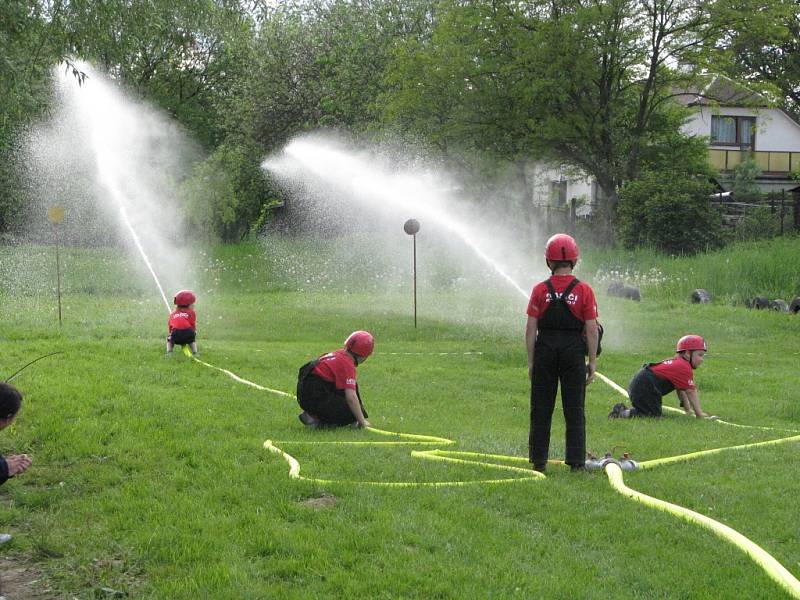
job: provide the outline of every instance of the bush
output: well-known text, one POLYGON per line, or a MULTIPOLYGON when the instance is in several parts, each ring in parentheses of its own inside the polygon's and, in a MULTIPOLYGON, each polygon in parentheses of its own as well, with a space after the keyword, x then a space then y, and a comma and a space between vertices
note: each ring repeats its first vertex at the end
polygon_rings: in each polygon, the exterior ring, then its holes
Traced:
POLYGON ((711 206, 708 199, 714 189, 709 182, 697 178, 665 173, 646 172, 638 179, 629 182, 621 189, 618 208, 618 220, 620 240, 626 248, 651 247, 672 254, 693 254, 722 245, 722 222, 720 213, 711 206))
POLYGON ((228 242, 241 241, 257 223, 264 222, 267 205, 274 202, 270 194, 270 189, 257 160, 260 153, 255 149, 248 151, 240 146, 222 144, 203 162, 196 167, 190 178, 182 184, 182 194, 189 224, 202 234, 228 242))

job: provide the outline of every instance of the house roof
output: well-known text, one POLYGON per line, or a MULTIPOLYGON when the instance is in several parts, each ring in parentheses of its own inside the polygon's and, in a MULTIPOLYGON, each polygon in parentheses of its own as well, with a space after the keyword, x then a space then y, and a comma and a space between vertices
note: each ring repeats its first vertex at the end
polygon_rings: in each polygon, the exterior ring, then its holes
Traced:
POLYGON ((678 102, 687 106, 702 106, 717 105, 756 108, 767 108, 770 104, 768 99, 762 95, 752 91, 745 86, 723 75, 704 75, 699 77, 696 84, 690 85, 686 90, 679 90, 675 98, 678 102))

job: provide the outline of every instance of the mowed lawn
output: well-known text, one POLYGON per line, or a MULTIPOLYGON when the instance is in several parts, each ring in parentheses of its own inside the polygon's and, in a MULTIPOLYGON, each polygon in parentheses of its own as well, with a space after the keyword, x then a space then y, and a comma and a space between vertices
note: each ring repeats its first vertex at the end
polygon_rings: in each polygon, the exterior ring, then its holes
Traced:
MULTIPOLYGON (((0 376, 5 377, 38 355, 60 351, 28 368, 13 381, 26 396, 17 424, 0 433, 0 452, 31 454, 32 469, 0 487, 0 528, 15 535, 1 554, 31 570, 44 597, 237 598, 783 598, 786 594, 744 553, 701 528, 627 499, 613 490, 602 472, 575 474, 552 466, 545 480, 443 487, 385 487, 347 482, 453 482, 515 477, 493 469, 421 460, 410 453, 435 446, 345 445, 312 442, 387 441, 386 437, 360 430, 309 432, 299 423, 294 400, 244 385, 182 356, 164 358, 166 307, 133 258, 107 249, 70 249, 64 253, 64 326, 58 325, 50 247, 1 248, 3 283, 0 299, 0 376), (302 475, 335 481, 325 484, 291 480, 287 462, 262 448, 268 438, 298 459, 302 475)), ((222 248, 196 257, 200 358, 263 386, 294 394, 297 370, 309 358, 336 348, 353 329, 368 329, 376 335, 376 352, 359 370, 359 385, 375 428, 443 437, 457 442, 442 449, 526 457, 529 413, 523 334, 525 301, 498 278, 466 272, 451 285, 423 285, 419 295, 419 327, 413 328, 410 281, 358 287, 358 278, 381 279, 368 265, 338 282, 334 273, 324 280, 286 274, 258 245, 222 248)), ((735 423, 771 427, 777 430, 739 428, 672 415, 657 421, 611 422, 606 416, 620 395, 600 381, 589 387, 586 400, 588 448, 597 454, 630 452, 638 461, 785 437, 800 429, 800 317, 724 305, 695 305, 651 294, 639 303, 606 297, 598 284, 601 319, 607 330, 599 371, 624 386, 642 363, 668 357, 678 336, 693 331, 709 338, 710 352, 697 377, 703 409, 735 423)), ((630 487, 718 519, 753 540, 800 578, 798 442, 733 452, 624 475, 630 487)), ((554 420, 551 458, 563 458, 563 419, 558 405, 554 420)), ((591 282, 593 271, 578 274, 591 282)))

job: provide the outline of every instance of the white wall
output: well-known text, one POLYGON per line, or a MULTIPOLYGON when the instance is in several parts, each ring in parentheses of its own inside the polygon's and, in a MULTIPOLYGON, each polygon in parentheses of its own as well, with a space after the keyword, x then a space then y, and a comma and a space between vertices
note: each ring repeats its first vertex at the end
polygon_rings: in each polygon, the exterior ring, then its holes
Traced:
MULTIPOLYGON (((683 131, 690 135, 699 135, 709 137, 711 132, 711 115, 734 116, 756 116, 756 151, 783 151, 800 152, 800 126, 781 111, 776 109, 761 109, 757 110, 737 107, 724 107, 714 108, 703 106, 683 125, 683 131)), ((723 149, 730 146, 718 146, 723 149)))

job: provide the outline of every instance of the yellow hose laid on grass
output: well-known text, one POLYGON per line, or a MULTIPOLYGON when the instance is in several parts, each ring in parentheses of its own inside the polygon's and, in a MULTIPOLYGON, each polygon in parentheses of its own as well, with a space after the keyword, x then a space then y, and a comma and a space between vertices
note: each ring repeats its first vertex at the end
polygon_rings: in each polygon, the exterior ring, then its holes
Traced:
MULTIPOLYGON (((468 455, 476 457, 483 456, 478 453, 465 453, 436 450, 430 451, 413 451, 412 456, 434 460, 465 464, 473 464, 495 469, 520 473, 519 477, 496 479, 486 479, 466 481, 416 482, 397 482, 334 480, 304 477, 300 473, 300 464, 298 460, 280 448, 271 440, 266 440, 263 445, 265 449, 284 458, 289 466, 289 478, 325 485, 338 484, 362 485, 395 488, 430 487, 457 487, 481 484, 495 484, 512 483, 529 480, 545 479, 544 475, 529 468, 523 468, 475 460, 467 460, 453 457, 448 455, 468 455)), ((517 459, 520 457, 501 457, 507 459, 517 459)), ((381 445, 386 442, 372 442, 376 445, 381 445)))
POLYGON ((734 450, 781 444, 787 442, 800 441, 800 435, 791 436, 791 437, 726 447, 704 450, 671 457, 662 458, 639 462, 637 468, 644 469, 650 469, 657 466, 690 460, 696 458, 734 450))
POLYGON ((183 346, 183 353, 188 357, 192 359, 196 362, 205 366, 219 371, 227 375, 236 381, 262 391, 268 391, 268 392, 287 397, 294 398, 293 395, 283 391, 265 387, 245 379, 238 376, 229 370, 218 367, 201 360, 192 354, 188 346, 183 346))
POLYGON ((623 495, 643 504, 674 515, 686 520, 700 525, 741 549, 755 562, 775 581, 794 598, 800 599, 800 582, 785 568, 765 550, 735 530, 710 518, 691 510, 644 494, 630 488, 625 485, 621 468, 617 464, 611 463, 605 469, 612 487, 623 495))

